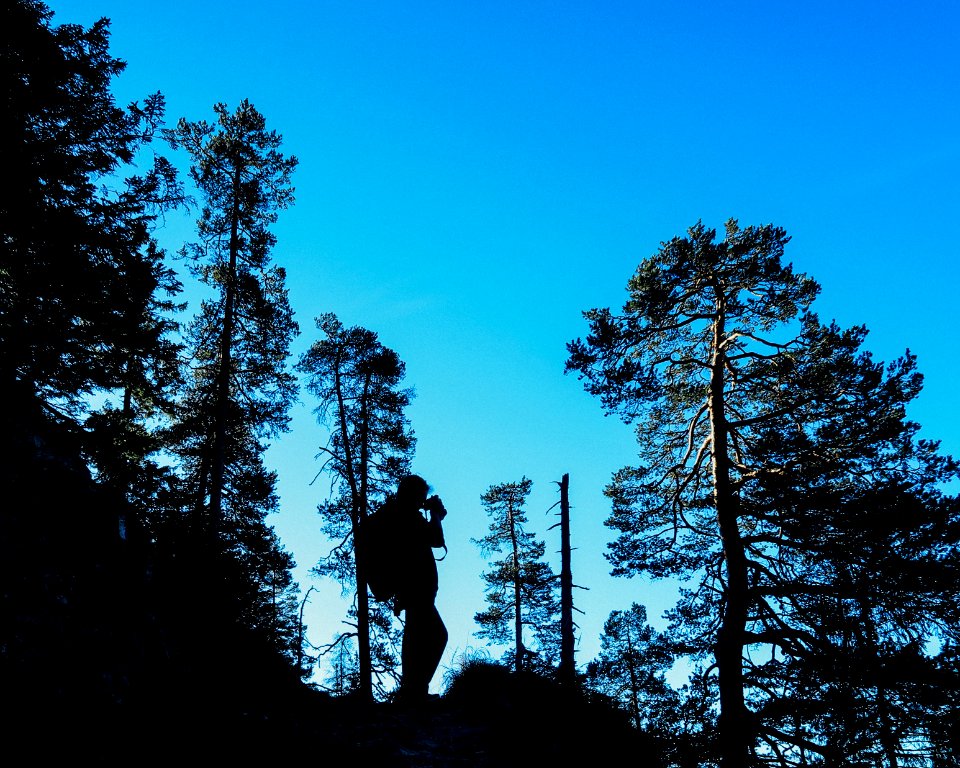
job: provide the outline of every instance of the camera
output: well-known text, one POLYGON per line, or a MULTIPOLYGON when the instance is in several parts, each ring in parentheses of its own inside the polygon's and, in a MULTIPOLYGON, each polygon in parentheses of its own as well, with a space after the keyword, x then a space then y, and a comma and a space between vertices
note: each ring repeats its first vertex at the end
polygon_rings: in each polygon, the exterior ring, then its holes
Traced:
POLYGON ((423 508, 431 514, 431 517, 435 515, 441 520, 445 517, 446 511, 442 502, 439 496, 435 495, 428 498, 424 504, 423 508))

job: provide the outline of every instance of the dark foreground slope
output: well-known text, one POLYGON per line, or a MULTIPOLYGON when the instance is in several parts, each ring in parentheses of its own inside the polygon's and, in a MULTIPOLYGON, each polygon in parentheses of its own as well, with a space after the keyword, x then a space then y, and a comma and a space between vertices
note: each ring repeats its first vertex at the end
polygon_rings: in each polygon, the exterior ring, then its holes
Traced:
POLYGON ((657 740, 631 729, 621 714, 604 703, 591 702, 541 679, 519 678, 504 670, 452 687, 444 696, 418 707, 389 703, 364 704, 347 698, 333 698, 304 687, 284 693, 274 690, 271 701, 202 700, 189 694, 179 701, 156 702, 154 706, 61 710, 19 725, 6 741, 28 751, 42 763, 50 759, 93 759, 102 764, 147 764, 186 759, 220 763, 226 760, 277 765, 305 757, 330 765, 347 758, 349 765, 380 765, 395 768, 485 768, 540 765, 612 764, 624 755, 642 756, 644 766, 662 765, 657 740))

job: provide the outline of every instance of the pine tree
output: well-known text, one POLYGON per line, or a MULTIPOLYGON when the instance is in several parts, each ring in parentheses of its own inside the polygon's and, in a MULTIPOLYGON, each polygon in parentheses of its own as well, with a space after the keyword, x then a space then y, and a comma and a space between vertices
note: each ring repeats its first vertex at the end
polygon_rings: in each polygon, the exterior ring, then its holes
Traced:
POLYGON ((792 760, 792 750, 836 755, 826 734, 803 737, 809 722, 784 730, 773 714, 793 705, 796 713, 823 691, 807 690, 808 701, 776 706, 776 701, 801 695, 786 683, 800 660, 838 658, 831 605, 844 601, 844 617, 870 581, 880 553, 904 552, 900 569, 884 567, 876 604, 868 609, 885 638, 904 637, 921 645, 949 625, 950 605, 956 603, 957 504, 940 490, 958 473, 956 463, 937 454, 937 444, 915 439, 918 426, 905 418, 905 406, 919 393, 922 380, 909 353, 885 367, 861 349, 867 329, 822 324, 810 308, 820 286, 782 262, 787 233, 773 226, 741 228, 731 219, 724 240, 698 222, 684 238, 674 238, 636 269, 621 316, 600 308, 588 312, 591 334, 570 344, 568 370, 577 371, 606 409, 636 424, 641 464, 618 471, 607 491, 614 503, 608 524, 620 533, 609 552, 615 574, 694 577, 695 588, 684 591, 673 620, 693 652, 712 657, 718 674, 720 751, 724 768, 747 765, 758 747, 792 760), (909 578, 920 566, 928 574, 929 584, 909 578))
POLYGON ((160 405, 176 376, 176 348, 169 336, 175 328, 168 317, 180 287, 151 235, 157 214, 182 200, 173 165, 158 155, 143 175, 133 173, 139 152, 147 146, 163 122, 164 98, 158 93, 125 109, 116 105, 109 86, 126 65, 108 54, 109 22, 104 18, 87 29, 75 24, 51 25, 52 13, 43 2, 21 0, 3 5, 0 50, 4 102, 1 116, 4 183, 0 198, 0 361, 0 387, 6 396, 39 398, 48 414, 75 427, 91 412, 96 396, 118 393, 125 413, 160 405))
POLYGON ((357 563, 354 553, 361 521, 393 491, 402 476, 408 474, 416 443, 405 412, 413 396, 413 390, 402 386, 406 367, 395 352, 382 344, 375 333, 359 326, 347 328, 331 312, 317 317, 316 324, 323 335, 302 357, 297 368, 308 376, 307 388, 318 399, 317 418, 330 428, 329 443, 321 448, 319 457, 324 459, 322 471, 328 473, 333 481, 334 495, 319 505, 325 536, 340 543, 314 568, 317 574, 333 577, 356 589, 356 602, 353 610, 359 654, 359 691, 364 698, 373 699, 374 681, 379 692, 384 694, 384 680, 395 680, 397 638, 393 617, 387 604, 370 601, 361 562, 357 563))
POLYGON ((504 557, 491 563, 492 568, 483 574, 486 590, 486 609, 477 613, 474 618, 480 628, 476 635, 498 644, 513 644, 510 655, 516 672, 533 668, 538 663, 555 661, 559 653, 559 620, 558 579, 544 559, 545 543, 523 529, 527 521, 524 506, 532 486, 532 481, 524 476, 520 481, 493 485, 480 498, 490 519, 490 531, 483 539, 473 540, 485 557, 502 552, 504 557), (528 639, 536 643, 528 647, 528 639))
POLYGON ((86 709, 125 703, 148 687, 152 664, 168 650, 154 633, 157 607, 150 538, 138 526, 148 520, 169 477, 152 456, 160 447, 154 423, 167 407, 179 371, 171 315, 179 285, 153 235, 159 213, 182 200, 182 192, 170 162, 145 152, 163 122, 164 100, 159 93, 123 108, 116 104, 110 87, 126 65, 109 54, 109 23, 105 18, 88 27, 54 23, 51 9, 36 0, 14 0, 0 8, 0 161, 4 174, 0 203, 0 386, 5 410, 1 465, 5 498, 0 513, 0 556, 4 625, 0 663, 4 691, 23 713, 30 698, 39 701, 48 717, 72 697, 86 709), (70 657, 67 665, 50 661, 70 657))
POLYGON ((192 159, 191 176, 203 196, 203 208, 197 226, 199 241, 184 248, 184 255, 191 258, 193 271, 200 281, 214 289, 214 297, 205 301, 187 332, 194 363, 193 380, 188 386, 182 423, 190 425, 185 431, 196 438, 191 457, 198 509, 205 508, 211 530, 216 531, 230 503, 232 469, 263 451, 260 440, 278 435, 287 428, 289 407, 296 394, 296 378, 286 369, 290 344, 299 331, 288 301, 284 269, 271 264, 270 253, 277 240, 268 227, 276 221, 278 212, 294 202, 290 178, 298 160, 280 154, 281 136, 266 129, 266 120, 246 99, 231 114, 224 104, 215 104, 216 123, 182 120, 166 134, 173 148, 184 148, 192 159))
POLYGON ((593 687, 620 702, 629 713, 636 728, 643 728, 649 708, 646 704, 646 699, 669 696, 672 691, 664 678, 673 662, 673 656, 658 643, 658 634, 647 622, 647 615, 644 606, 634 603, 628 611, 613 611, 604 624, 599 655, 588 665, 587 678, 593 687))
POLYGON ((236 624, 292 661, 300 657, 296 591, 290 572, 295 562, 283 549, 266 516, 278 509, 275 472, 268 470, 262 459, 270 441, 288 429, 288 409, 297 392, 295 376, 288 370, 289 347, 299 330, 288 301, 284 268, 272 264, 271 251, 277 240, 268 228, 294 199, 290 178, 298 160, 280 154, 281 136, 267 129, 264 117, 246 99, 231 113, 223 103, 214 106, 217 122, 179 120, 176 128, 165 133, 173 148, 185 148, 192 162, 190 174, 204 200, 197 226, 199 240, 183 248, 194 275, 213 291, 186 329, 186 344, 190 357, 190 372, 180 397, 171 437, 182 466, 195 548, 194 565, 211 590, 226 577, 231 597, 223 616, 208 618, 216 623, 236 624))

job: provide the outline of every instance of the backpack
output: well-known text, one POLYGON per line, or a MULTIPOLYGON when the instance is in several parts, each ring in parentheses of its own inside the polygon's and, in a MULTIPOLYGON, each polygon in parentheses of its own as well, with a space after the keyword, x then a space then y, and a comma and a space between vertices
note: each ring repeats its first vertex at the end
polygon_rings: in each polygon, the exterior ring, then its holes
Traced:
POLYGON ((358 562, 365 573, 368 586, 375 600, 382 602, 390 601, 394 596, 397 588, 396 577, 400 564, 388 502, 360 520, 360 543, 356 549, 356 555, 358 562))

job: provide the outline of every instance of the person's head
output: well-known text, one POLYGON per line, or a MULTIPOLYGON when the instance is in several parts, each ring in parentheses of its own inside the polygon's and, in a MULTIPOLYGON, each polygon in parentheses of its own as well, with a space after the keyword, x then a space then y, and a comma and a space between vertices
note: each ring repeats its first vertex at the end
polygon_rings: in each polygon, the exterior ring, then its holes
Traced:
POLYGON ((407 475, 402 478, 399 483, 397 493, 397 498, 400 503, 405 505, 408 504, 418 509, 422 509, 430 492, 430 487, 426 481, 421 477, 417 475, 407 475))

